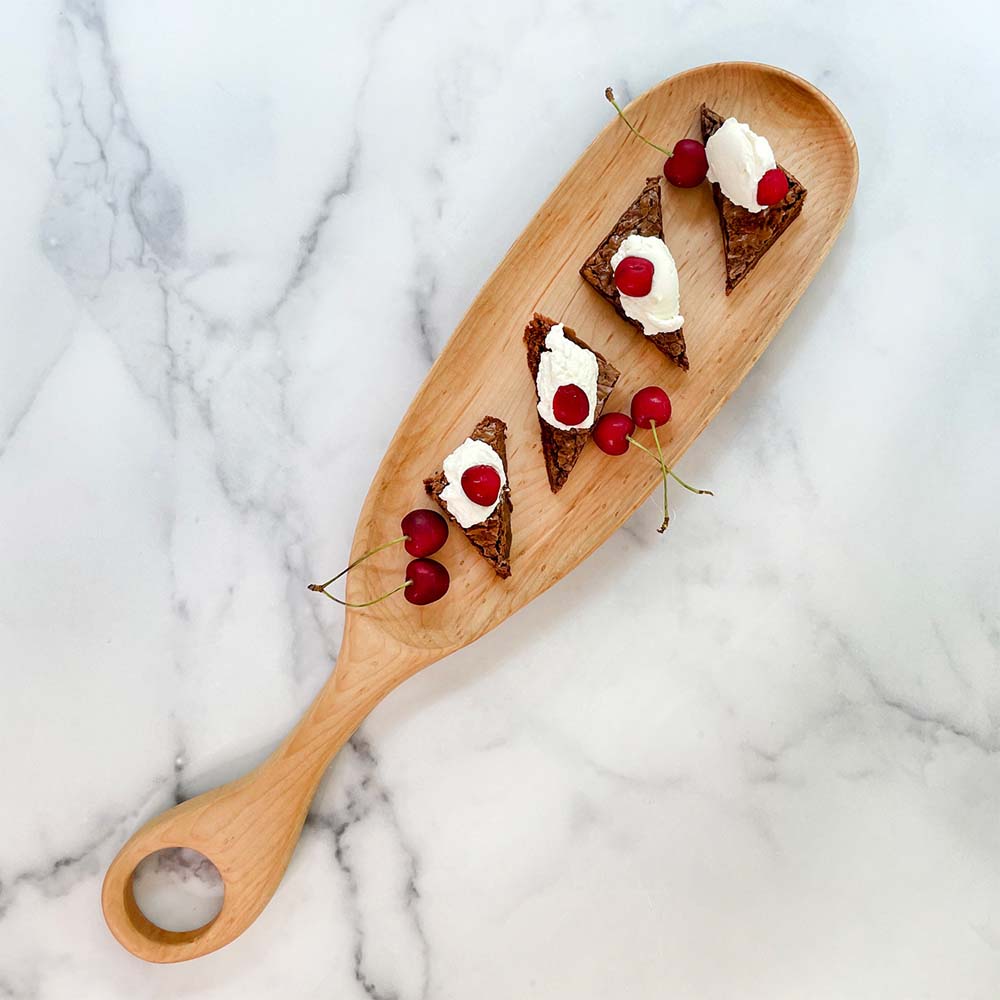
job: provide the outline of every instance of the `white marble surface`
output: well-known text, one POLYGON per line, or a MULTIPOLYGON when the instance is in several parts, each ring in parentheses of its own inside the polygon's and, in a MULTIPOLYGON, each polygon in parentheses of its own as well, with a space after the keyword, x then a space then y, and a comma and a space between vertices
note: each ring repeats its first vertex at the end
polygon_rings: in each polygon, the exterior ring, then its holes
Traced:
POLYGON ((22 1000, 291 997, 456 998, 995 998, 1000 990, 1000 637, 996 197, 987 197, 1000 164, 994 109, 997 17, 988 3, 914 4, 521 0, 479 5, 431 0, 347 4, 8 0, 0 40, 0 671, 0 997, 22 1000), (718 490, 714 502, 677 494, 674 526, 660 541, 655 500, 572 576, 486 640, 413 679, 377 710, 332 769, 281 892, 249 933, 220 953, 180 967, 149 967, 120 950, 104 928, 97 901, 103 868, 140 819, 244 769, 280 736, 325 678, 341 632, 338 610, 306 593, 303 582, 343 563, 358 505, 399 415, 483 279, 608 113, 603 86, 633 94, 677 70, 724 57, 779 63, 820 84, 843 109, 859 140, 863 176, 853 216, 826 265, 754 373, 685 459, 684 471, 718 490))

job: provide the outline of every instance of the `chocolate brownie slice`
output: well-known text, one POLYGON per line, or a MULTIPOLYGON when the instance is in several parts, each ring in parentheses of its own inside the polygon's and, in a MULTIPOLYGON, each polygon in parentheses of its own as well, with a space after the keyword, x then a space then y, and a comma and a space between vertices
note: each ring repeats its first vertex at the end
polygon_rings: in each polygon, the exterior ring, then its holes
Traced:
POLYGON ((510 495, 506 447, 506 424, 498 418, 486 415, 476 426, 469 436, 492 447, 500 458, 508 481, 501 491, 500 502, 492 514, 484 522, 463 529, 448 510, 440 495, 448 483, 442 470, 424 480, 425 489, 440 505, 449 519, 461 529, 469 540, 491 564, 499 577, 506 578, 510 577, 511 525, 512 504, 510 495))
MULTIPOLYGON (((580 269, 580 275, 611 303, 620 316, 645 335, 641 323, 627 316, 621 304, 620 296, 615 284, 611 260, 624 240, 631 235, 651 236, 664 240, 661 209, 661 191, 658 177, 647 178, 644 189, 620 218, 611 231, 580 269)), ((686 371, 689 367, 684 337, 683 328, 674 332, 654 334, 646 338, 664 354, 686 371)))
MULTIPOLYGON (((619 371, 599 353, 575 336, 574 330, 563 325, 564 335, 569 341, 593 353, 597 359, 598 369, 596 404, 591 427, 566 430, 552 426, 539 414, 539 421, 543 454, 551 490, 555 494, 561 489, 579 458, 591 435, 592 428, 600 417, 607 399, 620 375, 619 371)), ((541 355, 545 348, 545 339, 556 322, 536 312, 524 332, 528 366, 536 387, 541 355)))
MULTIPOLYGON (((800 182, 779 164, 789 183, 789 190, 782 201, 759 213, 753 213, 729 200, 722 192, 718 183, 712 183, 713 197, 718 211, 724 243, 726 271, 726 294, 730 294, 801 212, 807 192, 800 182)), ((703 104, 701 108, 701 129, 705 143, 723 125, 724 118, 703 104)))

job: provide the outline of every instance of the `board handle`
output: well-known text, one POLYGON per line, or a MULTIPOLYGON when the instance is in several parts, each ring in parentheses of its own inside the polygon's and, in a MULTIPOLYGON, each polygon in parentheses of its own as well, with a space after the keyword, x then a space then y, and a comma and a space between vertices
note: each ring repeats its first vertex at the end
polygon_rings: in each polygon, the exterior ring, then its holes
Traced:
POLYGON ((109 930, 126 950, 146 961, 164 963, 183 961, 203 956, 231 942, 255 920, 275 892, 289 862, 322 775, 333 758, 374 706, 417 667, 401 649, 387 650, 383 643, 378 657, 357 658, 348 643, 348 629, 334 672, 290 735, 262 765, 238 779, 182 803, 151 819, 126 842, 108 868, 102 888, 102 908, 109 930), (132 876, 138 864, 151 853, 168 848, 191 848, 208 858, 220 872, 225 890, 221 910, 210 922, 195 930, 179 932, 165 930, 152 923, 137 906, 132 889, 132 876))

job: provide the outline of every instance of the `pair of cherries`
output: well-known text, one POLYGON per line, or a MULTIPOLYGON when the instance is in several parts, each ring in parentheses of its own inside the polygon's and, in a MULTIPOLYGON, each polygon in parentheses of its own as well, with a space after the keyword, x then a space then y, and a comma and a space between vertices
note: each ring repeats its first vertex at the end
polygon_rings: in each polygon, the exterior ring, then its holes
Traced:
POLYGON ((631 401, 630 414, 619 412, 604 413, 593 430, 593 439, 601 450, 610 456, 620 456, 626 453, 633 444, 654 459, 660 466, 663 482, 664 519, 658 531, 664 532, 669 524, 668 483, 671 477, 680 485, 691 492, 704 495, 714 495, 708 490, 698 489, 687 484, 666 464, 656 429, 663 426, 670 420, 672 413, 671 401, 665 390, 657 386, 648 386, 637 391, 631 401), (633 438, 637 426, 644 429, 651 430, 655 446, 655 453, 633 438))
POLYGON ((347 607, 369 607, 402 590, 407 601, 413 605, 422 606, 436 602, 446 594, 450 585, 450 577, 446 568, 440 563, 428 557, 440 550, 447 540, 449 532, 447 521, 439 512, 426 509, 415 509, 406 514, 400 524, 402 535, 370 550, 352 562, 341 572, 323 584, 310 584, 308 590, 322 593, 337 603, 347 607), (372 555, 401 542, 409 555, 416 557, 409 562, 404 573, 404 583, 374 600, 360 603, 349 603, 331 595, 327 590, 329 586, 372 555))
MULTIPOLYGON (((400 522, 401 535, 370 550, 349 564, 345 569, 323 584, 309 584, 309 590, 321 593, 344 607, 367 607, 376 604, 402 590, 407 601, 413 605, 424 606, 440 600, 448 591, 451 577, 443 564, 429 557, 439 551, 447 540, 449 533, 447 521, 440 513, 427 509, 414 509, 407 513, 400 522), (408 563, 404 575, 404 582, 394 589, 370 601, 358 603, 346 602, 330 594, 327 588, 351 570, 374 554, 402 542, 408 554, 415 557, 408 563)), ((492 506, 497 501, 501 487, 500 475, 495 468, 484 464, 470 467, 461 476, 461 487, 472 502, 485 506, 492 506)))
MULTIPOLYGON (((605 96, 628 127, 639 139, 667 156, 663 170, 667 181, 674 186, 682 188, 698 187, 705 179, 709 168, 704 144, 697 140, 685 138, 678 141, 670 151, 648 140, 630 123, 617 103, 611 88, 606 88, 605 96)), ((789 186, 787 176, 780 168, 776 167, 765 172, 758 183, 756 195, 758 204, 765 206, 775 205, 784 199, 788 192, 789 186)))

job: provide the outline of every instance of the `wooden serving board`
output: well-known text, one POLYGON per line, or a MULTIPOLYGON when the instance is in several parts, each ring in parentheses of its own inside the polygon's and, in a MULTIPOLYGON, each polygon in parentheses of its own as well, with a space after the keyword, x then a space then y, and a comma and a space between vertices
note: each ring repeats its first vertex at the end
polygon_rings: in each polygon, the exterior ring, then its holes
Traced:
MULTIPOLYGON (((651 382, 665 387, 673 401, 673 418, 661 435, 669 465, 677 460, 742 381, 805 290, 844 225, 859 178, 857 152, 849 127, 830 101, 807 82, 780 70, 753 63, 722 63, 690 70, 661 83, 631 103, 625 112, 640 131, 665 145, 685 136, 699 137, 700 104, 747 122, 770 140, 778 160, 809 190, 803 212, 734 293, 727 297, 721 235, 709 185, 686 191, 663 185, 664 234, 678 266, 690 371, 682 372, 623 320, 578 274, 579 268, 642 188, 645 179, 662 171, 663 156, 631 135, 609 106, 609 123, 555 189, 481 290, 416 396, 379 467, 359 518, 352 551, 355 556, 398 534, 399 519, 412 506, 432 506, 421 485, 485 414, 501 417, 508 425, 508 462, 513 504, 512 577, 502 581, 456 528, 437 558, 450 569, 452 584, 446 598, 421 610, 398 598, 346 615, 344 639, 336 670, 296 729, 266 763, 242 779, 176 807, 147 824, 123 847, 104 880, 103 906, 110 929, 128 950, 151 961, 177 961, 205 954, 232 940, 256 917, 280 882, 319 780, 332 757, 374 705, 407 677, 493 629, 576 566, 619 527, 661 481, 657 467, 637 451, 612 459, 590 444, 559 495, 550 493, 540 443, 534 389, 526 364, 522 329, 536 310, 565 323, 622 372, 607 409, 627 409, 633 391, 651 382), (214 921, 194 932, 166 933, 146 920, 131 897, 131 872, 147 853, 170 846, 189 846, 212 858, 227 886, 223 908, 214 921)), ((406 558, 400 549, 388 549, 348 576, 347 600, 362 602, 398 585, 406 558)))

